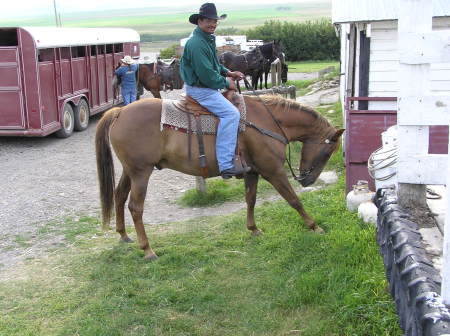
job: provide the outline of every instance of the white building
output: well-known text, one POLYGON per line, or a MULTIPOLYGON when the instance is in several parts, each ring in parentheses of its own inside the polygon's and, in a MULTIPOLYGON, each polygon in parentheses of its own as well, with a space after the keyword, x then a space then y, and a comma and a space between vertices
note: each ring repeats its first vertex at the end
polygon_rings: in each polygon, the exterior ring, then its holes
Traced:
MULTIPOLYGON (((251 40, 247 41, 247 39, 246 35, 230 35, 226 36, 216 36, 216 47, 221 47, 225 45, 239 45, 242 51, 248 51, 254 48, 255 46, 264 44, 262 40, 251 40)), ((188 38, 184 38, 180 40, 180 47, 184 47, 189 37, 188 38)))
MULTIPOLYGON (((346 97, 360 96, 373 97, 398 97, 398 77, 399 57, 397 49, 397 25, 399 0, 332 0, 332 21, 340 32, 341 46, 341 100, 344 105, 346 97)), ((431 93, 450 93, 450 63, 433 63, 431 67, 431 93)), ((431 0, 433 4, 433 31, 450 30, 450 0, 431 0)), ((368 104, 370 110, 389 110, 396 109, 396 101, 384 102, 373 101, 368 104)))

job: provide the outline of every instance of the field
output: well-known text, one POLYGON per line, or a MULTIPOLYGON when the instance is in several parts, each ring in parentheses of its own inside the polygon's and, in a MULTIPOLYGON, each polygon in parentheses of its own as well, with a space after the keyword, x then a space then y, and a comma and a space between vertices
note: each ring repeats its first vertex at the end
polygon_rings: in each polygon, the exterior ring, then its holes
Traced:
MULTIPOLYGON (((108 10, 99 12, 77 13, 62 14, 63 27, 127 27, 135 29, 139 32, 157 35, 188 34, 194 27, 187 21, 190 13, 196 12, 197 8, 193 9, 191 6, 179 8, 145 8, 122 10, 108 10)), ((272 5, 242 5, 237 10, 235 6, 230 8, 222 6, 219 11, 228 14, 228 18, 222 22, 219 28, 228 28, 245 29, 262 24, 268 20, 278 20, 296 22, 331 17, 331 0, 313 0, 305 3, 287 4, 279 3, 272 5)), ((34 25, 39 26, 54 25, 54 16, 45 16, 41 17, 3 20, 1 26, 23 26, 34 25)))

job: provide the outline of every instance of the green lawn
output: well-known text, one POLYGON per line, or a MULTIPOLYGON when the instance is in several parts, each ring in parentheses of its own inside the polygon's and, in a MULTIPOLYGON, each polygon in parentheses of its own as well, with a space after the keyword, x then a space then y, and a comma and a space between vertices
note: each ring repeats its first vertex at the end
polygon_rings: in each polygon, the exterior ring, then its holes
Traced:
POLYGON ((339 61, 335 61, 331 60, 332 61, 313 61, 291 62, 285 62, 288 64, 289 72, 294 73, 305 73, 316 72, 324 69, 330 66, 334 66, 337 70, 339 67, 339 61))
MULTIPOLYGON (((393 302, 388 292, 382 262, 375 239, 375 227, 362 222, 345 208, 345 188, 341 149, 331 159, 326 169, 334 169, 340 173, 339 182, 320 190, 300 194, 306 209, 327 233, 320 235, 309 232, 293 209, 284 201, 267 202, 257 207, 255 212, 257 224, 265 233, 259 237, 251 237, 245 227, 245 210, 224 216, 198 218, 189 221, 147 226, 151 244, 160 257, 156 262, 146 262, 136 244, 120 244, 114 232, 103 234, 98 218, 84 217, 49 223, 40 227, 37 238, 17 237, 16 241, 21 246, 37 239, 45 240, 58 234, 65 237, 60 246, 55 245, 47 258, 31 260, 2 275, 9 280, 0 282, 0 335, 109 335, 202 335, 233 336, 237 335, 368 336, 402 336, 393 302)), ((341 122, 339 110, 329 114, 329 109, 322 109, 334 124, 341 122)), ((134 230, 129 223, 128 230, 134 238, 134 230)))

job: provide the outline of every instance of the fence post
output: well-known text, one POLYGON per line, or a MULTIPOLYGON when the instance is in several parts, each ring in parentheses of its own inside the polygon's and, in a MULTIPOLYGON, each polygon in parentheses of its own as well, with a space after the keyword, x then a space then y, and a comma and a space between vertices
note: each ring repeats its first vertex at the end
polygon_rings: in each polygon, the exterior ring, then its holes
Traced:
POLYGON ((271 77, 272 87, 279 86, 279 83, 281 83, 281 71, 278 71, 278 64, 280 64, 281 66, 279 58, 276 58, 271 64, 271 77))
POLYGON ((204 193, 206 193, 206 180, 204 178, 200 176, 196 176, 196 188, 199 192, 204 193))
MULTIPOLYGON (((399 72, 398 127, 399 158, 398 169, 398 180, 399 184, 398 193, 398 200, 401 207, 408 208, 426 207, 426 185, 422 184, 416 184, 403 175, 411 169, 411 158, 415 155, 428 153, 429 131, 429 126, 402 125, 402 118, 401 114, 410 114, 414 111, 404 111, 400 108, 402 99, 409 97, 419 97, 429 93, 430 65, 426 60, 417 59, 415 60, 409 60, 404 57, 413 49, 422 47, 420 45, 412 46, 408 43, 410 34, 425 34, 432 31, 432 2, 428 0, 401 0, 398 7, 399 11, 398 28, 399 72)), ((425 113, 428 111, 416 111, 420 113, 425 113)), ((420 172, 418 170, 417 174, 420 180, 420 172)))

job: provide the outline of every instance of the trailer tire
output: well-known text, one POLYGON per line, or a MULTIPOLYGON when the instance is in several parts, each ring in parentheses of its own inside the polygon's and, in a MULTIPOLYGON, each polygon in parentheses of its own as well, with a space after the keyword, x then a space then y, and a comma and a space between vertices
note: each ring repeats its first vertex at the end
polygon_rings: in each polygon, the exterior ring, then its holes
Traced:
POLYGON ((73 132, 74 128, 74 111, 72 105, 69 103, 65 103, 63 111, 61 121, 62 125, 61 129, 56 132, 56 136, 60 138, 66 138, 71 136, 73 132))
POLYGON ((89 119, 90 113, 89 106, 86 100, 85 99, 81 99, 78 105, 75 109, 74 114, 74 130, 77 131, 82 131, 86 130, 89 124, 89 119))

